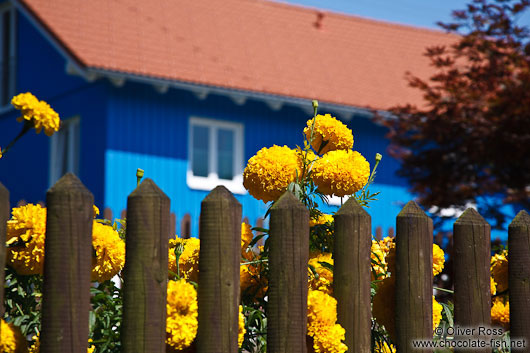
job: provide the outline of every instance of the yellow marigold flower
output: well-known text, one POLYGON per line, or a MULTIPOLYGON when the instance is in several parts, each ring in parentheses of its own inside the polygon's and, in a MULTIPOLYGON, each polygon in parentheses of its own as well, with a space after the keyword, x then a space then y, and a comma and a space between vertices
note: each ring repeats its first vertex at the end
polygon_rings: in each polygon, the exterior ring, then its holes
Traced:
POLYGON ((442 272, 443 268, 444 268, 445 258, 443 250, 436 244, 433 244, 433 276, 435 276, 442 272))
POLYGON ((275 145, 269 148, 263 148, 258 151, 256 155, 250 158, 244 171, 243 176, 243 184, 250 194, 257 199, 266 202, 273 201, 277 199, 286 191, 289 184, 295 181, 297 174, 301 175, 301 162, 296 151, 286 146, 279 146, 275 145))
POLYGON ((177 237, 176 239, 170 239, 168 247, 168 262, 169 270, 176 274, 179 269, 180 273, 180 276, 189 281, 198 282, 198 267, 200 247, 200 240, 197 238, 182 239, 177 237), (180 246, 184 249, 179 258, 179 267, 177 271, 177 268, 175 249, 180 246))
POLYGON ((328 223, 333 223, 334 221, 333 215, 321 213, 316 219, 314 218, 310 218, 310 227, 313 227, 317 225, 322 225, 328 223))
POLYGON ((434 295, 433 297, 432 307, 433 313, 433 331, 437 328, 441 321, 442 317, 443 306, 436 301, 434 295))
POLYGON ((335 299, 322 291, 310 289, 308 293, 308 308, 307 333, 313 340, 313 351, 317 353, 331 352, 342 353, 348 349, 343 342, 345 333, 344 329, 338 324, 336 324, 337 317, 336 308, 337 303, 335 299))
POLYGON ((94 221, 93 222, 92 245, 96 256, 92 258, 92 267, 91 280, 94 281, 103 282, 112 278, 123 268, 125 261, 125 243, 119 236, 118 232, 110 226, 94 221))
POLYGON ((12 213, 12 217, 7 224, 7 263, 20 275, 43 274, 44 254, 44 249, 46 226, 46 209, 38 205, 29 204, 24 206, 13 208, 12 213))
POLYGON ((241 249, 243 253, 248 247, 253 238, 252 227, 248 224, 244 222, 241 225, 241 249))
POLYGON ((27 343, 21 332, 19 328, 15 326, 11 323, 7 323, 2 319, 0 319, 0 352, 5 353, 23 353, 27 352, 27 343))
MULTIPOLYGON (((324 115, 317 115, 314 125, 312 146, 314 150, 320 154, 324 154, 330 151, 339 150, 347 150, 352 148, 354 143, 352 131, 344 124, 329 114, 324 115), (322 145, 326 142, 325 146, 322 145)), ((314 118, 307 121, 307 127, 303 129, 307 139, 309 141, 311 137, 311 129, 314 118)))
MULTIPOLYGON (((24 351, 24 352, 33 353, 39 353, 40 351, 40 336, 38 333, 37 335, 32 337, 33 342, 31 346, 28 351, 24 351)), ((92 339, 89 339, 88 342, 89 346, 87 349, 87 353, 93 353, 95 350, 95 346, 91 345, 92 339)))
POLYGON ((100 213, 99 208, 94 205, 93 206, 93 218, 96 218, 100 213))
POLYGON ((252 262, 240 265, 240 287, 242 296, 250 296, 255 299, 264 297, 268 287, 268 281, 267 277, 262 275, 263 269, 262 263, 258 262, 260 260, 260 256, 250 249, 245 253, 245 257, 242 258, 242 262, 252 262))
POLYGON ((381 342, 377 341, 375 344, 375 353, 395 353, 396 351, 395 347, 391 344, 389 344, 386 342, 381 342))
POLYGON ((166 344, 176 350, 181 350, 190 346, 196 337, 198 326, 198 314, 197 293, 193 285, 182 279, 178 281, 169 281, 167 287, 167 308, 166 331, 166 344))
POLYGON ((509 330, 510 317, 509 306, 509 300, 504 300, 498 297, 494 299, 493 305, 491 309, 491 318, 492 324, 502 326, 505 330, 509 330))
POLYGON ((46 135, 51 136, 54 132, 59 130, 60 124, 60 119, 58 114, 44 101, 39 101, 35 96, 28 92, 29 93, 22 93, 12 98, 11 104, 17 109, 21 111, 22 116, 17 119, 19 122, 25 120, 32 122, 38 134, 43 128, 46 135))
POLYGON ((491 259, 491 273, 496 284, 497 284, 496 289, 497 292, 501 293, 508 289, 508 260, 507 256, 508 256, 507 250, 503 250, 501 254, 495 254, 491 259))
POLYGON ((490 288, 491 294, 492 296, 496 294, 496 284, 493 278, 494 277, 490 277, 490 288))
POLYGON ((239 308, 238 323, 238 346, 241 347, 244 340, 244 336, 246 332, 245 325, 245 318, 242 311, 244 309, 243 308, 240 304, 239 308))
POLYGON ((366 160, 359 152, 348 150, 335 150, 327 153, 321 158, 314 162, 311 175, 314 182, 322 193, 328 195, 335 195, 341 197, 355 193, 359 190, 367 183, 370 173, 370 165, 366 160))
POLYGON ((387 264, 385 259, 387 254, 385 251, 386 247, 382 241, 372 240, 371 251, 371 280, 381 279, 386 277, 387 271, 387 264))
POLYGON ((308 292, 308 299, 307 303, 308 311, 307 329, 308 335, 314 336, 316 334, 325 327, 333 326, 336 322, 337 318, 336 308, 337 302, 333 297, 319 290, 310 290, 308 292))
POLYGON ((320 262, 327 263, 333 266, 334 262, 331 253, 314 252, 310 257, 309 261, 309 265, 313 266, 313 267, 318 275, 318 279, 310 269, 309 271, 309 288, 312 290, 318 290, 331 295, 333 291, 333 272, 327 268, 321 265, 320 262))
POLYGON ((345 339, 345 331, 343 327, 339 324, 334 325, 325 327, 320 331, 316 334, 312 336, 313 340, 313 352, 318 353, 343 353, 347 351, 347 346, 343 342, 345 339))
MULTIPOLYGON (((395 296, 395 280, 394 276, 390 276, 379 283, 377 291, 373 299, 372 314, 373 316, 380 325, 384 326, 393 341, 396 339, 395 322, 395 303, 393 299, 395 296)), ((436 301, 434 295, 432 299, 433 311, 433 332, 441 321, 443 306, 436 301)))

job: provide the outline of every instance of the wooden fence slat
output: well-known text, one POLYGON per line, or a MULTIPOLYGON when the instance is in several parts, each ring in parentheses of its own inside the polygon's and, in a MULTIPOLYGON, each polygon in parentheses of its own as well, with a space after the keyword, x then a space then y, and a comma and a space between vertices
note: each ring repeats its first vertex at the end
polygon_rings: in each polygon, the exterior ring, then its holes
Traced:
MULTIPOLYGON (((454 224, 454 243, 453 247, 454 261, 454 303, 454 309, 455 325, 462 327, 470 327, 475 328, 489 326, 491 322, 490 264, 491 254, 490 226, 476 210, 468 208, 458 219, 454 224)), ((476 349, 472 352, 491 352, 491 347, 476 349)))
POLYGON ((432 298, 433 288, 432 281, 433 277, 432 270, 433 226, 432 221, 420 208, 415 202, 409 201, 396 218, 396 284, 395 305, 396 343, 398 352, 432 352, 432 349, 424 349, 418 350, 412 348, 412 340, 425 339, 432 339, 433 335, 432 320, 432 298))
POLYGON ((309 239, 309 213, 306 207, 290 192, 286 192, 279 198, 271 209, 270 216, 269 259, 269 283, 267 316, 268 320, 267 341, 267 350, 271 353, 306 353, 307 311, 309 239))
POLYGON ((93 195, 74 174, 69 173, 59 179, 53 187, 49 189, 46 196, 47 204, 46 232, 43 291, 42 322, 42 331, 40 351, 44 353, 55 352, 87 353, 88 337, 89 332, 88 321, 90 301, 90 280, 92 251, 93 195))
POLYGON ((371 233, 371 217, 353 197, 345 203, 335 215, 334 219, 335 233, 333 257, 334 261, 333 281, 334 295, 337 300, 337 316, 338 322, 346 330, 345 343, 348 347, 348 352, 369 353, 371 346, 371 334, 370 285, 371 277, 370 273, 371 233))
POLYGON ((201 202, 200 231, 199 276, 198 299, 198 318, 197 353, 238 353, 238 326, 240 291, 241 227, 242 206, 224 186, 218 186, 201 202))
POLYGON ((525 339, 528 350, 530 335, 530 322, 528 319, 530 316, 530 215, 524 210, 519 212, 509 226, 508 231, 508 255, 509 277, 509 294, 510 316, 510 336, 513 338, 525 339))
POLYGON ((170 215, 170 200, 158 186, 150 179, 146 178, 129 196, 127 202, 126 259, 124 270, 123 301, 123 321, 121 333, 123 352, 130 353, 144 352, 160 353, 165 352, 167 280, 168 276, 168 239, 170 235, 169 219, 170 215))
MULTIPOLYGON (((0 318, 2 318, 4 314, 5 310, 4 303, 4 288, 5 272, 6 256, 6 242, 7 222, 10 216, 10 204, 9 197, 10 197, 8 189, 0 182, 0 318)), ((1 331, 0 336, 1 338, 1 331)))

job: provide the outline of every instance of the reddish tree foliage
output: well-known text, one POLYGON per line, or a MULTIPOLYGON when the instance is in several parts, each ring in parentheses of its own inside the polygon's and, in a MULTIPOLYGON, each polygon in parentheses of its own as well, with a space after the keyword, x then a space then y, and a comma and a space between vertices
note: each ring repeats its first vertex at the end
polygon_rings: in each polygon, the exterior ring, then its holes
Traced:
POLYGON ((390 153, 402 163, 398 173, 409 181, 421 204, 440 208, 464 206, 467 202, 475 202, 483 196, 502 196, 502 202, 519 204, 530 210, 530 48, 528 28, 518 26, 516 22, 517 16, 530 7, 530 0, 475 0, 468 5, 466 10, 453 12, 454 23, 438 23, 446 31, 460 35, 452 47, 429 47, 425 54, 436 69, 436 74, 426 81, 408 73, 409 85, 422 91, 426 104, 421 107, 409 105, 397 106, 391 110, 393 118, 375 117, 390 129, 388 136, 391 141, 390 153))

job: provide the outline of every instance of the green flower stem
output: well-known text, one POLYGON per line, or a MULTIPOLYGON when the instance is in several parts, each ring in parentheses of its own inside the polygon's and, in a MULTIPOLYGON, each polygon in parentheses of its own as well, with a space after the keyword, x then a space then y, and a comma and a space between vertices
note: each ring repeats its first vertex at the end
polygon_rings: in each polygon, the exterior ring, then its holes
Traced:
POLYGON ((241 266, 244 265, 259 263, 268 262, 268 259, 261 259, 263 260, 258 260, 246 262, 244 262, 240 264, 241 266))
POLYGON ((452 294, 454 294, 454 291, 452 290, 441 288, 437 287, 433 287, 433 289, 444 292, 452 294))
POLYGON ((33 127, 33 123, 31 121, 25 120, 25 122, 20 132, 5 148, 1 150, 1 155, 5 157, 6 154, 19 139, 24 135, 33 127))

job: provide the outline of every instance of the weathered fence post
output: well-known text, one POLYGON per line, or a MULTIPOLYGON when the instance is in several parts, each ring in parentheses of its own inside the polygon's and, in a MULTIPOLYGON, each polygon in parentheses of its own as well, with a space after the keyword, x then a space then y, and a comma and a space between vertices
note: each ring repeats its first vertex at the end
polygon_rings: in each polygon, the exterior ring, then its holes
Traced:
POLYGON ((431 340, 433 336, 432 313, 433 276, 432 271, 433 227, 432 221, 419 207, 415 202, 409 201, 397 216, 396 223, 396 290, 395 303, 396 310, 395 315, 397 352, 432 352, 432 348, 426 348, 419 350, 412 348, 412 340, 426 339, 431 340))
MULTIPOLYGON (((454 310, 455 324, 460 327, 476 328, 474 333, 478 335, 478 327, 490 326, 491 322, 490 264, 491 254, 491 247, 490 226, 475 209, 468 208, 458 219, 454 224, 454 244, 453 248, 454 260, 454 310)), ((473 349, 473 352, 491 352, 491 347, 479 349, 473 349)))
POLYGON ((337 314, 338 322, 346 331, 345 343, 348 347, 348 352, 369 353, 371 346, 371 338, 370 282, 371 224, 371 217, 353 197, 346 202, 334 216, 335 235, 333 256, 334 260, 333 283, 334 295, 337 300, 337 314))
MULTIPOLYGON (((5 275, 4 271, 6 262, 6 248, 5 244, 6 242, 7 222, 10 215, 10 211, 9 192, 1 182, 0 184, 0 318, 2 318, 4 314, 4 285, 5 275)), ((0 336, 1 338, 1 331, 0 336)))
POLYGON ((168 241, 170 229, 169 221, 170 211, 170 200, 152 180, 147 178, 129 195, 127 202, 126 257, 123 274, 124 278, 123 295, 123 321, 121 334, 122 340, 123 352, 129 353, 146 352, 160 353, 165 352, 167 284, 168 274, 168 241))
POLYGON ((230 192, 223 186, 218 186, 201 202, 200 230, 199 234, 200 242, 199 265, 198 311, 197 353, 238 353, 238 327, 240 284, 241 232, 241 222, 242 210, 241 205, 230 192))
POLYGON ((268 320, 267 341, 267 348, 269 353, 306 353, 307 311, 309 239, 309 212, 299 200, 290 192, 286 192, 279 198, 271 209, 270 216, 269 261, 269 283, 267 316, 268 320))
POLYGON ((40 351, 44 353, 57 352, 86 353, 89 333, 88 320, 90 305, 90 282, 92 250, 93 195, 74 174, 68 173, 60 179, 47 193, 47 209, 43 293, 42 320, 42 333, 40 351))
POLYGON ((530 261, 530 215, 524 210, 519 212, 509 226, 508 231, 508 255, 509 277, 509 294, 510 316, 510 337, 517 339, 524 339, 526 344, 526 348, 520 351, 527 351, 530 344, 530 261))

